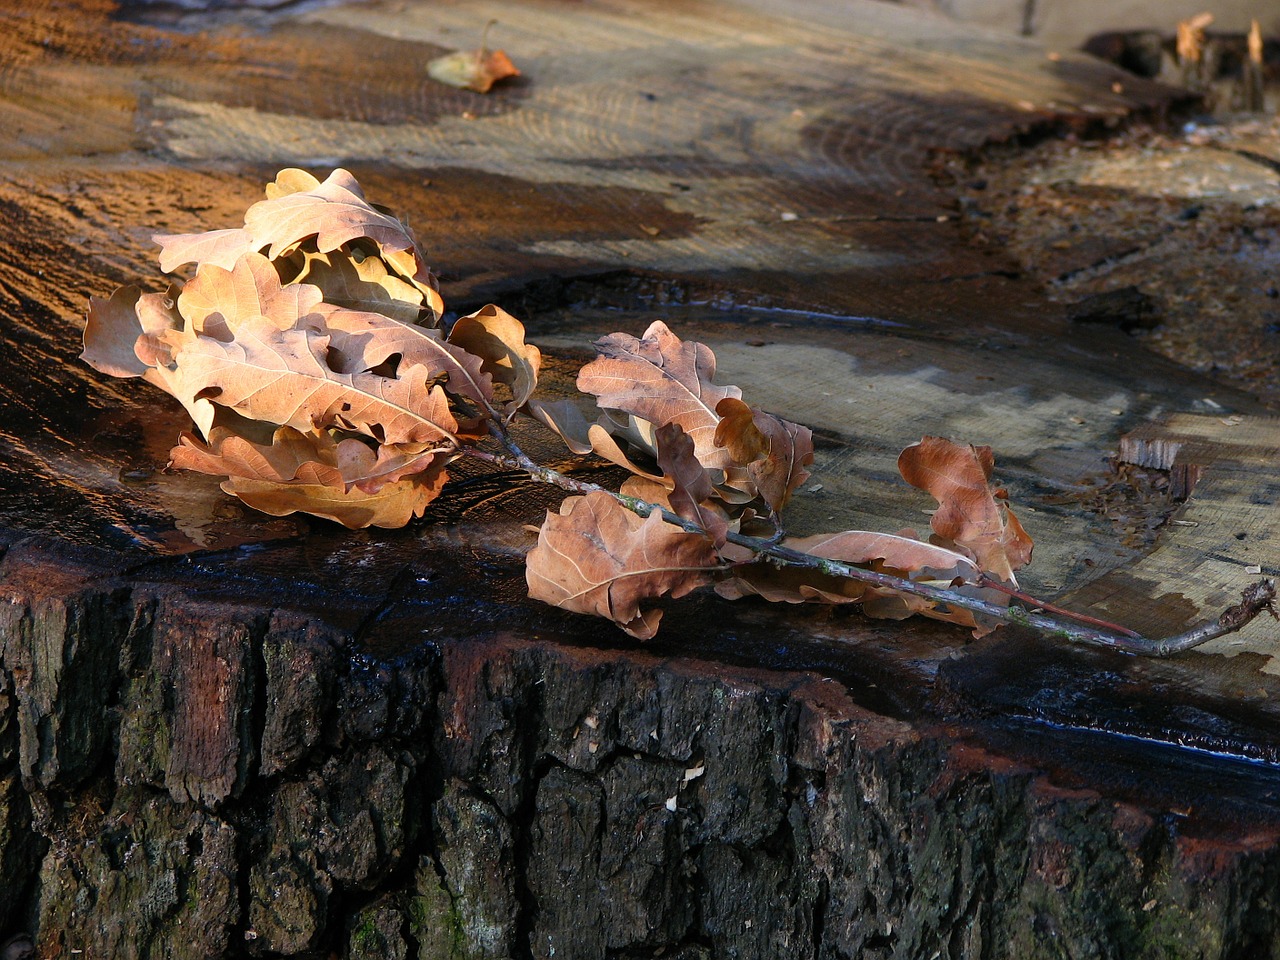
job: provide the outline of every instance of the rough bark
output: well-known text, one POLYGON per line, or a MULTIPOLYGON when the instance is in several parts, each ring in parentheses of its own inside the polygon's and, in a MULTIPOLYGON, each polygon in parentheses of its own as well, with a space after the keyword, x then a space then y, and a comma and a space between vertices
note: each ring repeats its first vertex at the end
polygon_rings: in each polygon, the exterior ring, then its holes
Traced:
MULTIPOLYGON (((983 739, 980 726, 891 717, 860 704, 848 686, 809 672, 733 667, 715 659, 550 643, 499 631, 477 639, 430 643, 408 656, 382 659, 360 651, 351 633, 295 610, 195 598, 188 583, 123 586, 102 569, 39 566, 40 543, 16 542, 3 562, 7 596, 0 739, 3 760, 0 915, 4 930, 34 929, 42 956, 203 957, 254 955, 434 958, 609 957, 1221 957, 1268 955, 1277 941, 1278 821, 1264 802, 1225 823, 1213 810, 1178 810, 1143 800, 1095 754, 1089 789, 1070 784, 1061 769, 1029 761, 1044 745, 983 739), (18 744, 53 743, 52 724, 91 715, 101 737, 92 767, 63 750, 22 751, 18 744), (88 638, 104 650, 93 684, 28 665, 71 660, 88 638)), ((1114 764, 1162 763, 1137 747, 1114 764)))

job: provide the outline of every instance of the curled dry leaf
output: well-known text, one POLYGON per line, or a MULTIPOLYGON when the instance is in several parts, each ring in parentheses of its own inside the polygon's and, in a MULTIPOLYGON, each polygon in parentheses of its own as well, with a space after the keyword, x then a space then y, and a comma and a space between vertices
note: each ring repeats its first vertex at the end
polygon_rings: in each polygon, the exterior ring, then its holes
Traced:
POLYGON ((736 398, 728 397, 716 405, 716 412, 722 417, 714 435, 714 442, 727 450, 736 465, 744 466, 754 489, 775 514, 784 507, 793 493, 810 475, 806 467, 814 461, 812 433, 808 428, 771 415, 736 398))
POLYGON ((492 20, 486 24, 479 49, 469 51, 460 51, 435 58, 427 63, 428 76, 439 82, 460 89, 466 89, 483 94, 487 93, 496 82, 521 74, 503 50, 489 50, 486 43, 489 30, 497 23, 492 20))
POLYGON ((423 515, 428 505, 439 496, 448 475, 440 462, 427 470, 393 483, 387 483, 371 494, 357 487, 345 490, 329 486, 300 483, 280 483, 232 477, 222 483, 222 489, 256 510, 275 516, 304 513, 332 520, 354 530, 367 527, 398 528, 423 515))
POLYGON ((928 436, 903 451, 898 460, 899 469, 907 483, 929 492, 940 503, 930 522, 934 533, 946 545, 953 545, 970 554, 982 570, 1001 580, 1016 584, 1014 571, 1030 562, 1033 543, 1007 505, 1005 490, 991 487, 990 479, 994 464, 991 448, 960 444, 941 438, 928 436))
POLYGON ((654 321, 640 339, 620 332, 596 341, 598 357, 580 370, 577 388, 596 397, 601 408, 621 411, 652 423, 656 429, 675 422, 693 440, 695 456, 708 469, 726 469, 734 464, 728 451, 714 442, 720 418, 715 408, 724 398, 742 398, 738 387, 714 385, 715 356, 704 344, 681 341, 662 321, 654 321))
POLYGON ((541 362, 541 354, 537 347, 527 344, 524 339, 525 331, 519 320, 495 305, 489 305, 456 321, 448 337, 448 343, 482 360, 481 370, 496 382, 507 385, 513 397, 508 405, 508 419, 527 403, 536 388, 541 362))
POLYGON ((657 432, 657 459, 665 478, 673 487, 666 501, 676 514, 700 525, 718 548, 724 546, 728 530, 728 520, 710 502, 714 492, 712 483, 707 471, 695 457, 693 442, 678 424, 672 423, 659 428, 657 432))
POLYGON ((227 342, 235 337, 235 324, 243 320, 262 317, 281 330, 293 329, 299 319, 313 313, 324 298, 320 288, 309 284, 282 284, 279 276, 269 260, 258 253, 249 252, 241 256, 229 271, 215 264, 202 264, 193 280, 186 284, 177 300, 177 309, 195 333, 227 342))
POLYGON ((685 532, 663 521, 657 513, 643 519, 621 506, 610 494, 595 491, 583 497, 568 497, 557 514, 549 512, 539 534, 538 545, 527 555, 526 574, 531 597, 575 612, 595 614, 612 620, 633 637, 646 640, 655 634, 662 611, 652 608, 641 610, 641 602, 668 594, 677 598, 708 582, 718 560, 714 549, 708 538, 685 532))
MULTIPOLYGON (((736 567, 733 575, 716 583, 716 592, 731 600, 754 594, 775 602, 861 603, 864 613, 875 618, 900 619, 916 613, 973 628, 977 637, 989 632, 993 626, 964 609, 937 603, 915 595, 892 591, 805 567, 781 566, 759 561, 736 567)), ((863 531, 848 531, 783 540, 783 545, 812 556, 844 562, 905 579, 948 587, 1002 604, 1007 602, 1007 595, 959 584, 976 579, 981 572, 971 558, 964 554, 905 536, 863 531)), ((745 551, 739 560, 750 560, 749 552, 745 551)))
POLYGON ((399 219, 369 204, 353 175, 339 167, 323 183, 301 169, 285 169, 267 189, 267 198, 247 209, 244 227, 193 234, 162 234, 152 237, 161 246, 160 265, 168 273, 190 262, 231 270, 244 254, 265 252, 270 261, 285 260, 307 243, 312 244, 316 253, 327 254, 339 251, 357 263, 364 260, 358 244, 368 240, 386 265, 421 294, 422 301, 436 319, 444 312, 436 281, 424 263, 413 233, 399 219))
POLYGON ((320 252, 299 250, 277 263, 277 268, 292 269, 288 275, 290 284, 307 283, 318 287, 326 303, 358 311, 374 312, 406 324, 416 323, 424 306, 422 292, 388 270, 385 262, 377 256, 360 256, 360 252, 354 248, 349 254, 345 251, 320 252))
POLYGON ((257 442, 224 426, 214 425, 207 444, 188 432, 180 436, 178 445, 171 452, 171 466, 215 475, 276 483, 300 483, 330 487, 345 491, 355 488, 371 494, 410 475, 438 469, 450 460, 451 450, 423 444, 380 445, 375 449, 364 440, 352 437, 337 439, 327 432, 305 434, 286 426, 276 429, 269 443, 257 442))

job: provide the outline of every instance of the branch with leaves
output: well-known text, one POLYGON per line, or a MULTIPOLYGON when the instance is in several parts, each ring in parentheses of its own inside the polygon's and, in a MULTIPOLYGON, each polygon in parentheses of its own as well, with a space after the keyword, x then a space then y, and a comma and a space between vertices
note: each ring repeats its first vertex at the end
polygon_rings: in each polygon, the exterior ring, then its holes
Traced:
POLYGON ((535 396, 542 357, 518 320, 492 304, 441 329, 443 303, 413 233, 389 211, 369 203, 351 174, 337 169, 323 183, 302 170, 287 169, 266 187, 266 198, 247 209, 243 227, 197 234, 156 236, 164 272, 195 264, 191 277, 156 294, 129 285, 90 303, 82 358, 101 373, 143 379, 173 395, 190 414, 195 428, 179 436, 171 466, 222 476, 224 491, 273 516, 304 512, 353 527, 400 527, 421 516, 446 485, 449 465, 464 456, 518 471, 572 493, 544 522, 526 561, 530 596, 569 610, 607 617, 637 639, 653 637, 662 614, 652 601, 709 586, 728 600, 754 595, 776 602, 858 603, 868 616, 898 619, 919 614, 967 626, 979 637, 1005 621, 1127 653, 1164 656, 1238 629, 1272 605, 1276 589, 1269 579, 1255 584, 1216 622, 1162 641, 1037 601, 1020 591, 1015 573, 1031 559, 1032 542, 992 480, 992 450, 930 436, 904 450, 898 461, 903 478, 937 500, 929 538, 854 530, 801 538, 785 536, 782 511, 807 478, 814 454, 811 431, 748 404, 737 387, 715 384, 715 356, 706 345, 683 341, 661 321, 637 337, 617 332, 595 342, 597 356, 578 374, 579 401, 544 402, 535 396), (599 456, 630 473, 616 492, 537 464, 518 445, 509 427, 516 416, 531 417, 555 432, 574 454, 599 456))

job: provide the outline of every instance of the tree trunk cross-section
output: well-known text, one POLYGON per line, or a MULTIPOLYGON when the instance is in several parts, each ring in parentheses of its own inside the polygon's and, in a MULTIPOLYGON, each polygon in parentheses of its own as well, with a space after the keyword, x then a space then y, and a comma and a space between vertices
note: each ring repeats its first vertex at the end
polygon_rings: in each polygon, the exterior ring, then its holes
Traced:
MULTIPOLYGON (((1093 130, 1177 96, 1086 59, 992 37, 873 0, 379 2, 197 12, 96 0, 39 5, 0 2, 0 359, 0 941, 25 932, 41 958, 745 958, 1254 958, 1280 953, 1279 673, 1264 631, 1173 662, 1144 663, 1006 630, 976 642, 942 623, 878 623, 851 612, 690 598, 669 607, 658 639, 638 646, 609 627, 527 601, 520 553, 552 496, 511 479, 464 475, 423 522, 401 531, 348 532, 320 522, 252 515, 209 479, 162 470, 183 417, 146 385, 104 379, 76 361, 84 303, 123 281, 162 287, 149 234, 233 226, 279 167, 351 168, 371 198, 405 215, 423 240, 455 312, 497 299, 521 316, 547 354, 546 389, 566 392, 591 340, 618 327, 637 334, 655 317, 716 350, 722 377, 759 405, 816 429, 820 462, 792 517, 792 531, 923 528, 929 503, 895 479, 897 451, 927 432, 989 444, 1038 549, 1026 586, 1117 617, 1176 630, 1219 611, 1256 565, 1273 574, 1271 486, 1255 484, 1280 442, 1258 404, 1136 350, 1119 332, 1073 327, 1006 254, 967 241, 951 194, 928 176, 931 158, 1068 127, 1093 130), (1104 459, 1112 452, 1195 485, 1153 545, 1130 542, 1081 489, 1110 483, 1104 459), (432 84, 424 63, 444 51, 475 46, 487 20, 523 76, 485 97, 432 84)), ((567 458, 530 434, 542 457, 567 458)))

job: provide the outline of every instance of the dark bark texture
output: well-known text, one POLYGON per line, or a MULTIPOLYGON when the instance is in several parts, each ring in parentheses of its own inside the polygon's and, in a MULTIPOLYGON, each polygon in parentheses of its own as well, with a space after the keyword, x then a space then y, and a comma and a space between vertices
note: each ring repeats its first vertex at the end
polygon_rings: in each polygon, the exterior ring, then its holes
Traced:
POLYGON ((184 584, 122 584, 86 557, 78 568, 29 539, 14 543, 5 558, 0 766, 0 929, 36 931, 40 957, 199 958, 250 955, 435 958, 1254 957, 1274 955, 1280 870, 1274 824, 1260 817, 1231 831, 1189 810, 1159 813, 1112 792, 1073 787, 997 746, 981 746, 960 727, 893 719, 858 704, 846 685, 810 672, 735 667, 710 659, 562 645, 498 631, 481 639, 428 642, 394 659, 361 652, 351 633, 295 610, 204 598, 184 584))

